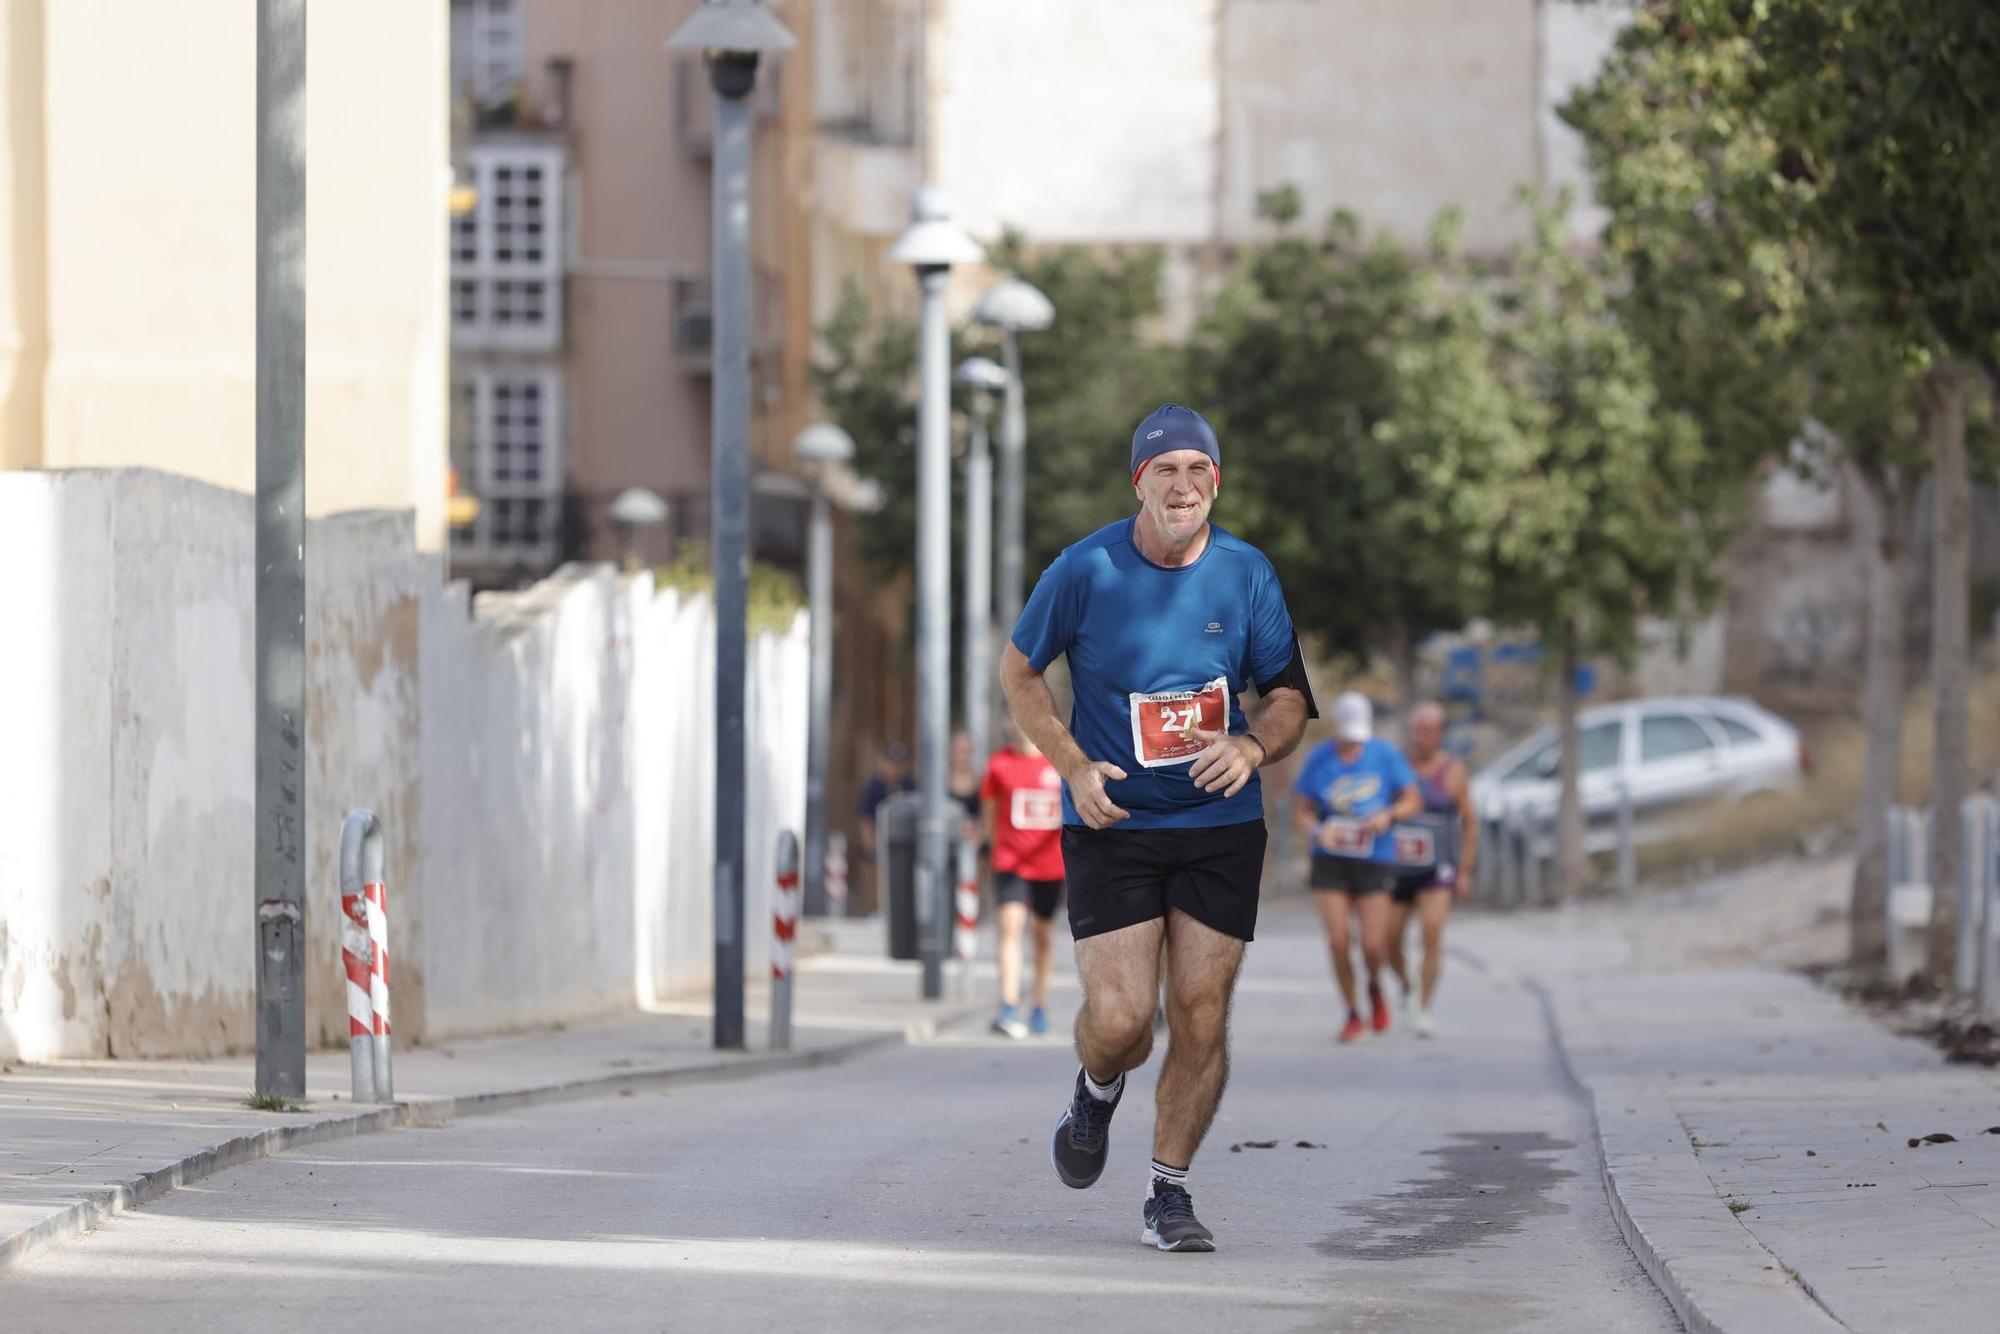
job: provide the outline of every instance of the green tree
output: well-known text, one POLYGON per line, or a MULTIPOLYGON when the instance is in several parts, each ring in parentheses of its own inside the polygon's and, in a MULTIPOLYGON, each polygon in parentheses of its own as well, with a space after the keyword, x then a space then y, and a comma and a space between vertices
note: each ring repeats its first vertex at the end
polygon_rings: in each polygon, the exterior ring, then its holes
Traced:
POLYGON ((854 470, 882 485, 883 510, 855 528, 856 543, 861 556, 880 572, 907 571, 914 558, 916 519, 916 329, 910 320, 892 317, 878 321, 858 284, 849 279, 829 320, 817 331, 824 351, 809 371, 814 391, 826 414, 848 432, 855 442, 854 470))
POLYGON ((1355 215, 1339 212, 1316 234, 1292 230, 1296 195, 1280 189, 1260 198, 1264 214, 1285 230, 1250 253, 1202 319, 1189 350, 1191 390, 1242 467, 1223 467, 1227 524, 1261 547, 1286 575, 1288 603, 1298 626, 1328 651, 1355 661, 1379 651, 1394 655, 1407 681, 1417 642, 1432 631, 1464 624, 1484 590, 1484 567, 1468 555, 1481 524, 1484 491, 1465 484, 1476 428, 1458 399, 1440 399, 1435 413, 1398 421, 1410 376, 1426 376, 1427 392, 1448 394, 1462 382, 1449 375, 1448 355, 1463 354, 1480 333, 1449 298, 1447 275, 1457 275, 1456 217, 1441 218, 1427 259, 1386 238, 1366 239, 1355 215))
POLYGON ((1869 565, 1869 636, 1863 697, 1868 750, 1851 909, 1855 961, 1876 962, 1884 953, 1885 823, 1899 769, 1904 621, 1915 482, 1925 458, 1913 417, 1917 379, 1896 332, 1836 283, 1827 250, 1800 222, 1808 188, 1772 169, 1780 148, 1759 101, 1763 57, 1754 39, 1755 8, 1739 4, 1652 0, 1635 17, 1597 78, 1562 110, 1589 147, 1596 197, 1609 211, 1604 246, 1625 278, 1615 305, 1622 322, 1651 353, 1661 399, 1699 424, 1709 453, 1739 468, 1757 460, 1793 462, 1798 444, 1820 450, 1847 473, 1863 509, 1857 527, 1869 565))
MULTIPOLYGON (((1137 512, 1128 468, 1130 439, 1137 423, 1159 403, 1182 396, 1178 349, 1147 334, 1162 312, 1162 256, 1150 247, 1120 253, 1073 245, 1037 248, 1020 233, 1009 231, 988 251, 991 264, 1040 288, 1057 311, 1051 328, 1018 337, 1026 408, 1024 575, 1029 585, 1062 549, 1116 518, 1137 512)), ((968 347, 999 359, 998 342, 990 331, 974 326, 965 332, 968 347)))
POLYGON ((1609 294, 1612 275, 1598 258, 1575 250, 1560 206, 1537 208, 1534 237, 1496 289, 1499 306, 1493 372, 1502 382, 1494 401, 1509 403, 1515 427, 1496 439, 1507 451, 1492 464, 1496 521, 1488 539, 1494 619, 1535 628, 1559 671, 1559 720, 1562 737, 1557 881, 1562 893, 1579 888, 1584 872, 1576 745, 1576 666, 1597 654, 1628 662, 1637 651, 1639 627, 1647 617, 1684 617, 1705 605, 1715 592, 1714 561, 1728 535, 1741 480, 1705 447, 1698 422, 1662 400, 1650 355, 1613 315, 1609 294))
POLYGON ((1831 0, 1787 5, 1760 0, 1748 7, 1759 57, 1755 91, 1778 143, 1773 167, 1802 188, 1802 226, 1826 252, 1841 287, 1870 305, 1883 324, 1901 331, 1910 358, 1924 372, 1918 400, 1934 478, 1936 505, 1932 663, 1934 707, 1932 878, 1935 890, 1927 953, 1929 972, 1941 981, 1952 976, 1956 950, 1960 853, 1959 807, 1967 787, 1971 472, 1967 430, 1969 400, 1977 378, 1989 396, 2000 368, 2000 256, 1994 225, 2000 204, 2000 13, 1988 0, 1831 0))
MULTIPOLYGON (((1058 311, 1053 327, 1019 338, 1028 418, 1024 552, 1030 580, 1065 547, 1134 507, 1126 467, 1131 430, 1144 415, 1173 392, 1175 353, 1142 338, 1142 327, 1160 313, 1160 257, 1151 249, 1116 256, 1073 245, 1038 251, 1017 233, 1006 234, 988 253, 995 268, 1013 272, 1046 292, 1058 311)), ((879 317, 852 283, 819 335, 824 349, 811 374, 822 407, 856 439, 855 469, 884 486, 885 508, 860 529, 861 552, 884 574, 906 571, 914 558, 916 329, 906 318, 879 317)), ((953 358, 976 352, 998 356, 992 331, 971 325, 955 332, 953 358)))

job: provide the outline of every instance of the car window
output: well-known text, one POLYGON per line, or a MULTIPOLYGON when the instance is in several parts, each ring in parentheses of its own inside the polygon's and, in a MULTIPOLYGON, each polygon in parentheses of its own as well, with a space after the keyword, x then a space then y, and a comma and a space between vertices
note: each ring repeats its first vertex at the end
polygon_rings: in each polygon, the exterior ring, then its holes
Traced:
POLYGON ((1728 715, 1717 715, 1714 720, 1721 728, 1730 744, 1746 744, 1760 742, 1763 738, 1756 730, 1728 715))
POLYGON ((1706 729, 1691 716, 1670 714, 1643 718, 1641 726, 1641 762, 1646 763, 1712 751, 1715 746, 1706 729))
POLYGON ((1557 742, 1552 739, 1535 748, 1504 772, 1501 781, 1507 783, 1534 781, 1548 776, 1544 766, 1553 764, 1556 753, 1557 742))
POLYGON ((1579 737, 1580 772, 1587 774, 1616 767, 1619 760, 1619 746, 1622 724, 1617 721, 1599 724, 1583 729, 1579 737))
MULTIPOLYGON (((1586 774, 1614 768, 1619 760, 1620 723, 1615 720, 1584 728, 1579 734, 1580 772, 1586 774)), ((1559 755, 1559 738, 1552 738, 1509 767, 1502 776, 1502 782, 1509 783, 1544 780, 1556 778, 1559 755)))

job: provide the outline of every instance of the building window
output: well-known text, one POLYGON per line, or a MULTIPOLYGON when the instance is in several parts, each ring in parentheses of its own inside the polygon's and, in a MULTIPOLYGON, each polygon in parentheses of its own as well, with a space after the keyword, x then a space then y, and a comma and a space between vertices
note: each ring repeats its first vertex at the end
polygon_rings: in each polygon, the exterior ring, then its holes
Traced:
POLYGON ((551 145, 485 144, 470 151, 471 172, 477 192, 476 207, 453 222, 452 259, 454 342, 458 347, 524 351, 553 351, 561 344, 561 260, 563 253, 561 228, 565 165, 562 149, 551 145))
POLYGON ((468 55, 474 100, 481 106, 499 106, 517 93, 521 79, 523 62, 522 24, 519 0, 471 0, 467 7, 465 35, 469 46, 468 55))
POLYGON ((473 369, 463 370, 454 386, 459 411, 453 415, 463 435, 452 452, 468 471, 472 490, 480 500, 480 512, 471 524, 453 530, 453 561, 468 566, 543 570, 552 566, 560 554, 560 516, 563 470, 561 373, 551 369, 473 369))

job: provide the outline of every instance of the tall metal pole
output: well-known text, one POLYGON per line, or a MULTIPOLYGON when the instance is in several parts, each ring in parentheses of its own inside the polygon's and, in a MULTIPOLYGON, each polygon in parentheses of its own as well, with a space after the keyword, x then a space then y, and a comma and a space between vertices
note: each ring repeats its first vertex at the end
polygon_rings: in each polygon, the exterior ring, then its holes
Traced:
POLYGON ((833 592, 832 585, 833 539, 829 499, 822 481, 814 481, 808 542, 808 571, 810 624, 809 701, 804 866, 802 881, 802 913, 809 918, 828 914, 825 881, 826 816, 825 811, 831 702, 833 592))
POLYGON ((962 706, 972 744, 974 772, 982 772, 991 748, 991 713, 990 690, 994 667, 989 657, 992 608, 992 461, 988 444, 987 416, 983 392, 976 392, 977 403, 972 414, 965 468, 965 562, 962 617, 963 635, 962 706))
POLYGON ((922 799, 916 891, 930 908, 929 926, 920 943, 923 997, 933 999, 942 997, 944 940, 953 916, 945 895, 952 882, 947 782, 950 678, 949 610, 950 582, 949 509, 949 333, 944 301, 948 270, 944 265, 925 265, 917 269, 923 294, 920 333, 920 398, 918 443, 917 636, 919 793, 922 799))
POLYGON ((750 365, 750 116, 746 98, 755 79, 756 54, 728 52, 710 58, 711 79, 716 91, 712 235, 714 338, 713 364, 711 538, 716 620, 716 726, 714 912, 714 1046, 719 1049, 744 1048, 744 901, 746 744, 745 721, 747 628, 750 365))
POLYGON ((307 42, 305 0, 259 0, 257 8, 255 361, 256 379, 255 678, 255 880, 257 1036, 255 1091, 261 1095, 298 1099, 305 1093, 305 990, 303 976, 305 845, 305 512, 304 470, 307 42))
POLYGON ((1009 327, 1002 332, 1003 365, 1008 377, 1004 390, 1000 448, 998 519, 1000 533, 998 571, 998 621, 1002 636, 1010 640, 1023 606, 1024 494, 1024 469, 1026 434, 1024 396, 1016 331, 1009 327))

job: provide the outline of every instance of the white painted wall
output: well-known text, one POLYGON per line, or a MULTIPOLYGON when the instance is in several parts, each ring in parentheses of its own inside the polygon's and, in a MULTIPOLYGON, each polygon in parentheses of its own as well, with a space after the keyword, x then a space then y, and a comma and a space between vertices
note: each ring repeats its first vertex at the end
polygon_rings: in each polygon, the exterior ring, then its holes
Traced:
MULTIPOLYGON (((712 620, 706 599, 654 593, 650 578, 579 566, 524 594, 466 600, 413 545, 407 512, 366 512, 315 521, 309 533, 307 757, 308 1026, 316 1041, 338 1043, 346 1035, 335 931, 338 825, 348 809, 366 805, 385 818, 397 1032, 407 1039, 540 1024, 610 1012, 702 986, 710 979, 712 620)), ((252 1042, 252 518, 249 497, 165 473, 91 471, 0 473, 0 621, 13 635, 0 678, 0 1057, 211 1055, 252 1042)), ((803 821, 806 634, 802 617, 785 635, 760 637, 752 650, 747 943, 752 974, 768 964, 770 859, 778 827, 803 821)))

